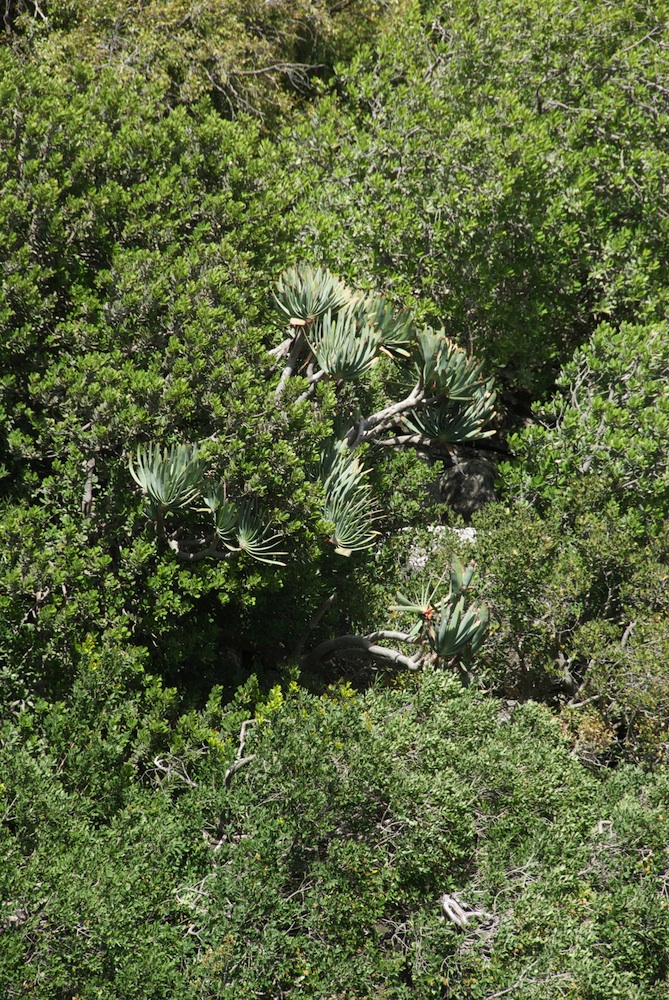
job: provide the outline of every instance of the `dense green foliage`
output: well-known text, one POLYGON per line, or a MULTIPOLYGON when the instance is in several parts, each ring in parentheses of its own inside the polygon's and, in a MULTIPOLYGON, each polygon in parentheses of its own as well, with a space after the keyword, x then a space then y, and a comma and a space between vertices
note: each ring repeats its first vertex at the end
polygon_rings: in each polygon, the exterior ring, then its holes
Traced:
POLYGON ((349 54, 361 41, 373 39, 380 25, 390 17, 387 6, 378 0, 356 0, 330 5, 320 0, 273 0, 272 4, 251 0, 199 0, 152 0, 132 6, 120 0, 97 0, 93 5, 82 0, 41 0, 6 0, 4 30, 20 51, 38 49, 41 60, 59 73, 67 72, 69 59, 93 68, 110 67, 133 88, 147 80, 158 82, 170 106, 192 104, 207 93, 225 115, 251 114, 265 120, 288 108, 292 99, 312 92, 315 78, 330 74, 333 60, 349 54))
POLYGON ((597 733, 598 750, 615 753, 616 733, 628 747, 666 760, 669 725, 669 693, 666 668, 669 648, 667 589, 669 566, 667 447, 667 386, 669 382, 669 343, 665 324, 642 326, 622 323, 617 332, 604 323, 564 369, 551 412, 543 414, 543 423, 528 427, 510 441, 521 462, 502 469, 509 505, 481 513, 482 541, 481 554, 489 571, 489 585, 499 624, 489 666, 493 683, 536 693, 537 687, 568 690, 576 703, 587 699, 602 711, 608 730, 597 733), (515 583, 523 573, 522 588, 515 583))
POLYGON ((532 0, 487 5, 458 1, 430 6, 428 17, 409 18, 383 37, 377 50, 360 54, 337 78, 337 92, 317 103, 308 119, 295 122, 291 137, 292 160, 307 177, 305 234, 324 261, 380 282, 407 301, 423 300, 426 318, 440 324, 491 362, 511 385, 543 393, 551 386, 556 361, 586 337, 600 318, 611 316, 615 321, 662 316, 666 301, 667 217, 665 213, 667 164, 666 9, 662 3, 536 3, 532 0))
POLYGON ((83 998, 293 996, 321 998, 448 996, 477 1000, 506 987, 531 1000, 569 996, 604 999, 666 997, 667 928, 666 911, 666 779, 649 779, 627 767, 602 780, 582 768, 548 711, 532 704, 507 713, 494 700, 471 696, 440 672, 427 672, 406 691, 376 690, 361 698, 345 687, 318 698, 292 687, 284 698, 275 690, 245 740, 255 757, 226 783, 224 774, 234 755, 244 695, 224 709, 215 691, 204 714, 169 727, 170 695, 140 676, 137 665, 88 648, 69 700, 21 714, 15 736, 5 744, 3 764, 8 805, 3 845, 5 910, 0 977, 5 995, 83 998), (462 928, 445 919, 439 899, 446 894, 472 916, 462 928), (111 685, 116 693, 102 705, 99 695, 111 685))
POLYGON ((669 610, 668 62, 667 5, 661 0, 379 2, 152 0, 142 3, 8 0, 0 58, 0 694, 0 992, 43 1000, 278 998, 659 1000, 668 996, 669 610), (470 458, 499 464, 496 498, 464 525, 441 501, 435 480, 465 475, 470 458), (309 283, 316 267, 326 290, 319 298, 309 283))

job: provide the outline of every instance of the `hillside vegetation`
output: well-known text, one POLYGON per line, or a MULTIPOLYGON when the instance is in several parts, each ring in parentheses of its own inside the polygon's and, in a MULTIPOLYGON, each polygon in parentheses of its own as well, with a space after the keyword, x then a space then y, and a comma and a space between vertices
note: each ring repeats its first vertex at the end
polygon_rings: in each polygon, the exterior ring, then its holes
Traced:
POLYGON ((669 996, 669 324, 669 41, 663 0, 449 2, 148 0, 144 3, 14 0, 5 4, 0 51, 0 789, 0 980, 2 996, 43 1000, 404 1000, 558 1000, 658 1000, 669 996), (495 499, 462 516, 448 506, 446 482, 473 491, 472 467, 496 474, 495 499))

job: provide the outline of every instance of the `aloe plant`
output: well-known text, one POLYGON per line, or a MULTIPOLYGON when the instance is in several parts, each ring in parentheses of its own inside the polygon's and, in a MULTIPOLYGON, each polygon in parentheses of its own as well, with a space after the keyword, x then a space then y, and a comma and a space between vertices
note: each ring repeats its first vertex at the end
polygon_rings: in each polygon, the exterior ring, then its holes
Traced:
POLYGON ((278 280, 274 297, 276 305, 291 321, 296 320, 298 324, 310 325, 328 311, 335 313, 349 302, 352 294, 345 284, 325 268, 314 268, 305 262, 285 270, 278 280))
POLYGON ((396 311, 384 296, 372 296, 368 297, 354 297, 344 310, 353 313, 360 324, 367 324, 379 331, 382 350, 399 361, 408 359, 411 355, 411 347, 415 338, 414 316, 407 310, 396 311))
POLYGON ((428 632, 431 645, 438 656, 444 659, 451 659, 460 654, 468 647, 468 651, 473 654, 478 651, 487 633, 489 617, 486 607, 479 608, 475 604, 466 609, 464 594, 456 602, 444 598, 439 605, 439 617, 428 632))
POLYGON ((466 352, 447 337, 443 329, 436 332, 428 327, 416 334, 418 368, 421 372, 426 387, 454 402, 469 402, 484 383, 480 364, 468 356, 466 352))
POLYGON ((370 368, 377 358, 381 341, 380 332, 368 322, 359 322, 354 312, 347 311, 341 312, 336 316, 329 309, 307 334, 307 338, 321 369, 334 379, 354 380, 370 368))
POLYGON ((457 408, 451 404, 412 412, 403 416, 403 424, 410 430, 432 440, 448 444, 455 444, 484 439, 494 434, 494 429, 484 429, 494 415, 496 394, 486 384, 466 407, 457 408))
MULTIPOLYGON (((330 540, 340 556, 372 547, 379 533, 373 526, 378 517, 365 469, 353 453, 363 444, 402 447, 433 441, 454 445, 487 437, 494 432, 485 429, 494 414, 495 395, 477 363, 440 331, 427 327, 417 332, 411 312, 395 310, 383 295, 355 294, 328 269, 301 263, 286 270, 278 279, 274 296, 277 307, 289 319, 291 328, 282 343, 268 353, 285 362, 273 394, 278 405, 297 405, 317 399, 321 382, 334 381, 334 399, 341 398, 342 385, 360 380, 385 353, 396 362, 391 387, 404 395, 396 401, 382 399, 380 409, 365 416, 359 409, 361 399, 379 399, 390 365, 382 365, 368 392, 358 397, 352 387, 338 416, 346 425, 343 441, 333 437, 323 454, 319 476, 324 488, 323 517, 334 526, 330 540), (295 375, 307 383, 301 391, 284 396, 286 387, 295 375)), ((222 559, 230 552, 244 551, 262 562, 279 563, 278 536, 266 528, 250 507, 241 509, 227 496, 224 488, 203 481, 204 467, 195 445, 181 445, 165 451, 155 444, 140 448, 130 462, 131 474, 150 501, 159 532, 180 558, 191 560, 211 556, 222 559), (202 538, 184 539, 176 531, 168 536, 164 526, 164 514, 187 510, 207 515, 211 525, 202 538)))
POLYGON ((204 506, 200 509, 211 516, 215 533, 225 546, 231 549, 237 548, 233 543, 239 518, 237 506, 229 500, 223 487, 218 484, 212 484, 202 495, 202 502, 204 506))
POLYGON ((353 552, 366 549, 373 545, 379 533, 371 527, 377 515, 370 487, 365 478, 368 472, 342 442, 331 441, 321 456, 320 476, 325 490, 324 519, 334 524, 334 531, 330 539, 337 554, 348 556, 353 552))
POLYGON ((255 560, 271 564, 285 565, 280 559, 285 553, 278 550, 280 537, 266 526, 248 503, 241 508, 227 498, 225 488, 218 484, 202 482, 206 464, 199 456, 197 445, 178 445, 165 450, 155 443, 137 448, 136 456, 129 459, 129 468, 133 478, 149 501, 159 535, 164 538, 179 558, 192 562, 207 557, 225 557, 226 552, 219 549, 220 542, 228 553, 244 551, 255 560), (187 510, 210 516, 213 530, 203 538, 182 539, 177 532, 168 535, 163 522, 166 512, 183 512, 187 510))
POLYGON ((279 557, 287 555, 278 549, 281 536, 271 530, 269 526, 265 525, 253 508, 251 504, 245 504, 239 515, 236 529, 237 541, 237 550, 245 553, 257 561, 272 565, 287 565, 279 557))
POLYGON ((426 623, 430 621, 435 613, 435 597, 442 583, 446 573, 444 573, 435 584, 427 583, 423 585, 419 599, 409 598, 401 593, 397 593, 397 603, 390 606, 388 610, 406 613, 419 616, 419 620, 414 625, 408 634, 412 639, 420 634, 426 623))
POLYGON ((450 592, 437 602, 435 597, 446 574, 434 585, 423 586, 419 600, 413 600, 402 594, 397 594, 397 603, 390 606, 390 610, 420 616, 418 620, 407 635, 413 639, 423 633, 426 637, 431 649, 441 658, 449 660, 458 657, 473 655, 482 645, 488 630, 489 617, 487 608, 473 604, 467 607, 466 596, 476 568, 473 561, 465 568, 459 560, 453 559, 450 569, 450 592))
POLYGON ((136 455, 129 458, 129 470, 133 478, 148 499, 155 512, 161 514, 183 510, 191 506, 200 494, 200 486, 206 464, 199 458, 197 445, 183 444, 164 449, 156 443, 137 447, 136 455))

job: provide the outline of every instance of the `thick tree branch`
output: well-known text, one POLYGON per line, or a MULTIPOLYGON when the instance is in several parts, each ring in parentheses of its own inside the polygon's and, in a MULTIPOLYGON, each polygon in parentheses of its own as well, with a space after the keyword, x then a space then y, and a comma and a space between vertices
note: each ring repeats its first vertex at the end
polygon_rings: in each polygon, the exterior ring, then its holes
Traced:
POLYGON ((226 788, 229 788, 232 777, 243 767, 255 759, 255 754, 244 757, 242 756, 244 749, 248 726, 255 724, 256 719, 248 719, 243 722, 240 729, 239 744, 235 762, 227 769, 224 780, 226 788))
POLYGON ((418 641, 417 637, 411 636, 410 634, 391 630, 380 630, 363 637, 368 640, 374 642, 381 640, 388 641, 396 641, 413 644, 418 641))
MULTIPOLYGON (((215 538, 207 547, 196 551, 189 551, 190 547, 197 543, 195 540, 186 542, 180 542, 174 539, 167 539, 167 543, 169 547, 180 561, 191 563, 201 561, 207 558, 226 559, 230 557, 230 551, 222 551, 217 548, 217 539, 215 538)), ((202 544, 206 544, 204 540, 202 544)))
POLYGON ((300 330, 295 336, 293 344, 288 355, 287 361, 279 382, 275 391, 275 398, 279 399, 282 394, 288 379, 293 375, 298 364, 306 342, 303 332, 300 330))
POLYGON ((375 444, 381 446, 398 448, 410 446, 417 447, 429 447, 433 445, 433 439, 424 436, 419 434, 406 434, 402 435, 396 435, 391 438, 376 440, 375 444))
POLYGON ((303 402, 310 398, 314 395, 318 382, 327 374, 325 371, 321 370, 311 376, 307 376, 310 382, 309 387, 295 400, 295 404, 303 402))
POLYGON ((379 433, 392 423, 398 415, 408 410, 415 408, 419 405, 430 401, 425 399, 425 390, 422 377, 409 395, 403 399, 366 418, 362 418, 352 427, 347 436, 347 442, 352 449, 372 437, 372 432, 379 433))
MULTIPOLYGON (((375 644, 374 638, 395 635, 404 635, 401 633, 372 633, 370 637, 365 636, 343 635, 327 641, 321 644, 300 660, 301 669, 307 669, 329 658, 339 652, 346 650, 358 650, 364 652, 371 657, 395 664, 409 670, 414 671, 418 669, 420 662, 420 654, 412 658, 408 657, 397 650, 375 644)), ((410 641, 404 638, 400 641, 410 641)))
POLYGON ((269 354, 280 359, 284 357, 288 354, 293 343, 294 338, 291 336, 287 338, 280 344, 276 347, 268 350, 269 354))

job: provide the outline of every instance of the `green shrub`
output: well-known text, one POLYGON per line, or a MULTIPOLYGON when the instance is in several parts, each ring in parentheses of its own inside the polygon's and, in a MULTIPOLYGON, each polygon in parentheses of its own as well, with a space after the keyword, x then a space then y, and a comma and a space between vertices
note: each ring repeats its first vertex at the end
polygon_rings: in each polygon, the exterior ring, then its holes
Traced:
POLYGON ((503 2, 484 7, 467 0, 426 5, 384 31, 376 45, 338 68, 335 90, 314 105, 309 115, 292 122, 280 147, 283 162, 302 177, 303 195, 294 213, 317 260, 379 288, 403 305, 418 305, 422 318, 438 326, 501 373, 507 384, 536 396, 548 393, 561 363, 605 317, 616 323, 664 316, 667 286, 663 183, 667 167, 667 108, 656 81, 667 75, 662 3, 601 5, 597 0, 569 8, 558 2, 503 2))
POLYGON ((547 708, 531 704, 506 711, 496 702, 467 692, 441 672, 425 672, 403 690, 374 689, 362 698, 344 685, 319 698, 293 687, 256 704, 255 723, 245 725, 244 764, 230 775, 249 687, 226 709, 215 696, 205 713, 174 720, 172 695, 141 671, 141 660, 89 645, 82 652, 78 678, 67 701, 22 712, 12 726, 5 724, 0 755, 5 800, 1 980, 5 996, 112 998, 285 996, 305 998, 440 997, 445 992, 477 1000, 506 988, 527 1000, 564 995, 565 987, 588 1000, 662 997, 666 989, 665 851, 668 823, 666 783, 625 767, 607 776, 594 776, 577 761, 547 708), (445 894, 471 914, 462 926, 445 917, 440 901, 445 894))
POLYGON ((535 423, 510 439, 516 460, 501 467, 502 504, 479 515, 480 540, 477 549, 493 624, 487 650, 488 680, 510 691, 539 693, 598 710, 611 735, 609 750, 616 737, 631 753, 645 753, 654 759, 667 760, 669 712, 667 663, 669 608, 666 597, 669 568, 666 521, 669 480, 666 449, 669 361, 665 325, 622 325, 616 330, 604 323, 561 373, 558 393, 535 423))

